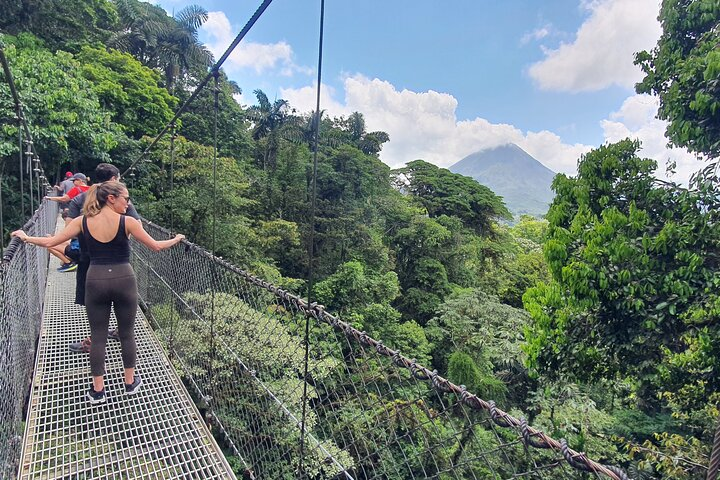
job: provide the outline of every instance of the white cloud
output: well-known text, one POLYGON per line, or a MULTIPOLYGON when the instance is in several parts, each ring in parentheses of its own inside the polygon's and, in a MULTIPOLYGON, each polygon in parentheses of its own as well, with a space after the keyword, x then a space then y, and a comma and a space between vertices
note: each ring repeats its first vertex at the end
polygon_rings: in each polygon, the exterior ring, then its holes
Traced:
POLYGON ((544 26, 536 29, 531 32, 526 33, 521 39, 520 42, 523 46, 524 45, 532 41, 540 40, 548 36, 551 32, 551 28, 548 24, 544 26))
POLYGON ((245 108, 249 107, 248 106, 253 104, 252 100, 249 101, 244 95, 242 92, 240 93, 233 94, 233 97, 237 103, 245 108))
MULTIPOLYGON (((389 82, 357 75, 345 78, 344 84, 345 96, 344 101, 335 100, 335 92, 323 84, 321 92, 321 108, 332 116, 345 116, 356 110, 364 114, 368 131, 380 130, 389 133, 390 139, 380 154, 380 158, 391 167, 398 167, 413 159, 422 159, 446 168, 475 151, 514 142, 554 171, 574 174, 579 155, 590 150, 590 146, 565 144, 558 135, 547 131, 537 132, 523 132, 514 126, 506 124, 493 124, 481 118, 459 122, 456 117, 457 100, 451 95, 432 91, 418 93, 407 90, 399 91, 389 82)), ((303 112, 308 112, 315 109, 316 92, 314 87, 306 87, 299 89, 282 89, 281 96, 289 101, 292 106, 303 112)))
MULTIPOLYGON (((295 89, 280 89, 280 98, 287 100, 291 107, 302 113, 308 113, 314 111, 316 107, 317 92, 316 85, 295 89)), ((337 116, 348 116, 352 111, 334 99, 336 94, 335 89, 325 84, 322 84, 320 106, 321 110, 325 112, 324 115, 337 116)))
POLYGON ((544 49, 545 58, 529 67, 529 75, 534 79, 541 89, 577 92, 582 91, 595 91, 614 85, 632 88, 634 84, 642 78, 641 70, 633 64, 634 53, 653 48, 661 33, 661 28, 657 18, 659 11, 659 0, 582 0, 581 7, 590 11, 590 17, 580 26, 573 43, 563 43, 556 49, 544 49))
POLYGON ((673 161, 677 163, 676 174, 669 179, 686 184, 692 174, 705 164, 694 155, 684 149, 667 147, 667 140, 664 135, 667 124, 666 122, 655 118, 658 106, 658 98, 647 95, 632 95, 625 100, 619 110, 611 114, 609 119, 602 120, 601 124, 606 142, 614 142, 627 138, 640 139, 642 146, 640 156, 655 159, 658 163, 657 176, 665 177, 666 166, 668 161, 673 161))
MULTIPOLYGON (((310 73, 310 69, 295 65, 293 61, 293 52, 291 46, 285 42, 279 42, 271 44, 263 44, 243 41, 235 48, 222 67, 229 72, 249 67, 259 74, 272 69, 278 69, 282 75, 290 76, 296 72, 310 73)), ((201 30, 209 40, 206 44, 217 60, 221 56, 236 37, 237 31, 233 28, 224 12, 209 12, 207 21, 202 25, 201 30)))
MULTIPOLYGON (((432 91, 419 93, 406 90, 399 91, 389 82, 357 75, 344 78, 345 101, 338 100, 334 90, 323 84, 321 92, 321 108, 330 116, 346 116, 357 110, 364 114, 368 131, 379 130, 387 132, 391 138, 380 153, 380 158, 391 167, 398 167, 413 159, 422 159, 446 168, 475 151, 514 142, 553 171, 574 175, 579 157, 599 145, 571 144, 566 142, 557 134, 549 131, 525 132, 510 124, 494 124, 481 118, 459 122, 456 117, 457 100, 451 95, 432 91)), ((668 149, 664 132, 666 123, 655 118, 658 106, 656 98, 645 95, 634 95, 627 98, 618 110, 600 122, 604 135, 604 142, 611 143, 627 138, 638 138, 642 144, 640 155, 655 159, 659 166, 657 174, 664 177, 667 160, 677 162, 677 174, 671 179, 686 183, 690 175, 703 165, 695 156, 682 149, 668 149)), ((315 86, 281 91, 281 97, 287 99, 293 107, 302 112, 315 110, 316 94, 315 86)))

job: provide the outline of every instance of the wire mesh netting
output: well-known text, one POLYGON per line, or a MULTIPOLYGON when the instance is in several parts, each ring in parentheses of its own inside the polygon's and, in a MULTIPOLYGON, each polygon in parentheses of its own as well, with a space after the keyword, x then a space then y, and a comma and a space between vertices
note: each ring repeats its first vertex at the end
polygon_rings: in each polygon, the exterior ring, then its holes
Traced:
MULTIPOLYGON (((20 480, 68 478, 97 479, 231 479, 235 477, 225 459, 168 361, 161 347, 141 313, 137 317, 135 327, 138 372, 143 379, 143 388, 135 396, 124 395, 120 342, 111 340, 107 344, 106 377, 107 404, 92 406, 83 397, 90 384, 88 354, 72 352, 67 345, 90 335, 84 307, 71 303, 74 298, 75 273, 58 273, 55 268, 60 262, 51 259, 45 310, 24 444, 20 480)), ((117 324, 113 314, 111 318, 111 328, 117 324)))
MULTIPOLYGON (((240 473, 249 478, 464 479, 553 478, 627 478, 622 470, 597 463, 515 418, 394 351, 322 310, 213 256, 192 244, 155 254, 134 243, 134 266, 147 312, 174 365, 240 473), (305 320, 309 320, 309 359, 305 376, 305 320)), ((167 232, 150 222, 145 226, 155 238, 167 238, 167 232)))
MULTIPOLYGON (((47 250, 39 248, 27 248, 21 241, 14 239, 5 250, 0 268, 0 457, 0 478, 11 478, 16 473, 21 452, 25 417, 24 410, 31 383, 38 337, 41 326, 49 254, 47 250)), ((46 202, 23 227, 32 236, 43 236, 54 231, 57 217, 57 204, 46 202)))

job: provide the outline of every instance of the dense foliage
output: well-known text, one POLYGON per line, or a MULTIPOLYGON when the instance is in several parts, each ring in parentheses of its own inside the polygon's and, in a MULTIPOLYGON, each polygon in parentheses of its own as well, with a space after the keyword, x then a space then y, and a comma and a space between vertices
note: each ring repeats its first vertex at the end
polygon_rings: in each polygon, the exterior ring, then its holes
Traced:
POLYGON ((716 0, 662 0, 660 16, 663 33, 656 47, 650 52, 643 51, 636 55, 636 61, 647 76, 636 86, 639 93, 654 93, 661 99, 658 117, 669 121, 666 132, 667 136, 674 145, 687 147, 691 151, 716 157, 720 154, 720 52, 718 46, 720 39, 718 20, 720 16, 720 3, 716 0))
MULTIPOLYGON (((629 140, 591 151, 580 161, 577 178, 557 177, 554 184, 557 194, 549 213, 549 238, 545 245, 546 257, 555 282, 528 290, 525 304, 536 319, 527 348, 533 365, 545 372, 588 380, 634 376, 640 383, 639 399, 654 404, 657 391, 668 386, 663 359, 677 361, 679 355, 687 356, 698 347, 698 335, 704 338, 718 321, 717 288, 720 284, 717 255, 720 244, 720 231, 706 226, 718 223, 717 201, 714 190, 685 188, 659 182, 652 177, 655 162, 637 157, 638 144, 629 140)), ((697 378, 713 392, 717 386, 712 375, 697 378)))
MULTIPOLYGON (((556 195, 546 219, 511 219, 501 197, 471 179, 415 158, 394 172, 378 158, 388 134, 368 131, 361 111, 337 118, 297 111, 284 99, 271 100, 260 89, 253 92, 258 104, 245 108, 233 98, 242 88, 219 72, 217 101, 212 87, 205 88, 180 117, 173 140, 167 135, 125 179, 140 213, 271 282, 309 296, 356 327, 519 416, 524 415, 557 438, 567 437, 573 446, 611 463, 620 463, 647 478, 701 479, 720 399, 720 266, 720 191, 713 167, 698 173, 687 187, 656 180, 654 161, 639 157, 639 143, 629 140, 601 146, 579 159, 577 177, 557 176, 553 185, 556 195), (318 155, 316 210, 311 217, 313 156, 318 155), (313 138, 315 122, 321 126, 317 147, 313 138), (311 264, 314 277, 311 292, 307 292, 311 264)), ((50 0, 40 2, 8 1, 0 6, 2 39, 45 172, 56 182, 65 170, 91 172, 98 161, 109 161, 124 169, 135 160, 205 76, 211 57, 196 35, 208 12, 193 5, 173 15, 140 0, 50 0)), ((664 0, 661 11, 663 35, 655 49, 636 56, 645 76, 637 91, 658 94, 670 141, 712 159, 720 150, 718 23, 720 8, 717 0, 664 0)), ((291 369, 277 369, 276 390, 297 408, 300 356, 280 346, 301 343, 300 324, 275 324, 276 337, 224 311, 222 338, 249 360, 267 367, 273 355, 291 369), (263 338, 266 351, 250 348, 252 338, 263 338)), ((346 394, 341 371, 322 371, 329 390, 312 399, 318 415, 336 426, 329 438, 349 436, 379 443, 401 431, 401 415, 377 430, 366 427, 383 423, 369 400, 346 394), (338 412, 325 403, 332 399, 344 405, 338 412)), ((0 156, 5 235, 24 221, 20 193, 18 128, 7 82, 0 81, 0 156)), ((409 456, 418 478, 423 475, 420 434, 405 447, 349 462, 391 462, 394 455, 409 456)), ((200 362, 209 354, 193 342, 199 325, 191 316, 176 340, 200 362)), ((491 443, 496 433, 478 427, 457 442, 474 452, 491 443)), ((261 421, 292 449, 298 433, 270 414, 261 421)), ((344 353, 320 331, 310 332, 332 362, 342 362, 344 353)), ((421 432, 427 439, 456 427, 432 417, 421 432)), ((440 470, 459 454, 456 446, 436 446, 440 470)), ((485 465, 466 465, 457 475, 490 479, 485 465)), ((246 419, 228 416, 226 427, 251 436, 246 419)), ((260 316, 230 295, 218 304, 260 316)), ((183 299, 201 312, 209 302, 200 294, 183 299)), ((363 382, 377 374, 371 361, 355 374, 363 382)), ((424 405, 402 400, 397 407, 422 414, 424 405)), ((293 466, 277 459, 277 475, 291 477, 293 466)), ((319 476, 332 474, 317 458, 310 463, 319 476)), ((256 392, 248 391, 227 402, 253 402, 256 392)), ((504 472, 501 458, 491 458, 491 471, 504 472)), ((173 306, 164 305, 157 317, 177 315, 173 306)), ((330 441, 326 447, 341 455, 352 455, 330 441)), ((219 358, 216 369, 231 368, 229 359, 219 358)))

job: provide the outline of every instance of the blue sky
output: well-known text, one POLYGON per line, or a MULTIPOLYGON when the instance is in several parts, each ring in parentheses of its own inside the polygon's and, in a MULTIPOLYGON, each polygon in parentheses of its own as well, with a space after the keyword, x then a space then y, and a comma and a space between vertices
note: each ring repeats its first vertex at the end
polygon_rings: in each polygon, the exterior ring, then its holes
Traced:
MULTIPOLYGON (((457 0, 449 3, 436 0, 326 0, 321 108, 334 117, 360 110, 365 116, 368 130, 385 130, 391 137, 379 157, 393 168, 418 157, 445 167, 476 151, 510 142, 516 143, 554 171, 574 174, 578 157, 593 147, 630 136, 643 141, 643 155, 657 159, 663 173, 668 158, 678 162, 677 180, 684 180, 701 164, 685 151, 665 148, 664 123, 654 118, 658 106, 655 98, 635 94, 633 85, 643 77, 633 62, 633 52, 653 48, 661 31, 657 18, 660 0, 457 0)), ((301 112, 314 110, 319 24, 319 0, 275 0, 223 67, 244 91, 237 101, 247 105, 255 103, 253 90, 262 89, 270 99, 285 98, 301 112)), ((257 8, 261 0, 163 0, 159 2, 170 14, 193 2, 209 10, 211 16, 201 30, 200 39, 219 57, 257 8)))

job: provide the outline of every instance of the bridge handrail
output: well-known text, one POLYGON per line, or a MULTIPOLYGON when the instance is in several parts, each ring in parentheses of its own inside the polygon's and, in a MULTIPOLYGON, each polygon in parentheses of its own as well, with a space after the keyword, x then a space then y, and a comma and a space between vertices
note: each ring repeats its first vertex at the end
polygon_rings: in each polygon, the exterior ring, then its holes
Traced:
MULTIPOLYGON (((0 478, 13 478, 17 471, 22 448, 22 437, 24 432, 25 410, 34 368, 37 344, 41 325, 49 255, 46 249, 27 245, 14 237, 3 253, 0 263, 0 366, 0 411, 0 478)), ((30 220, 25 223, 23 229, 33 236, 43 236, 53 232, 56 226, 58 209, 56 203, 46 201, 41 204, 30 220)))

